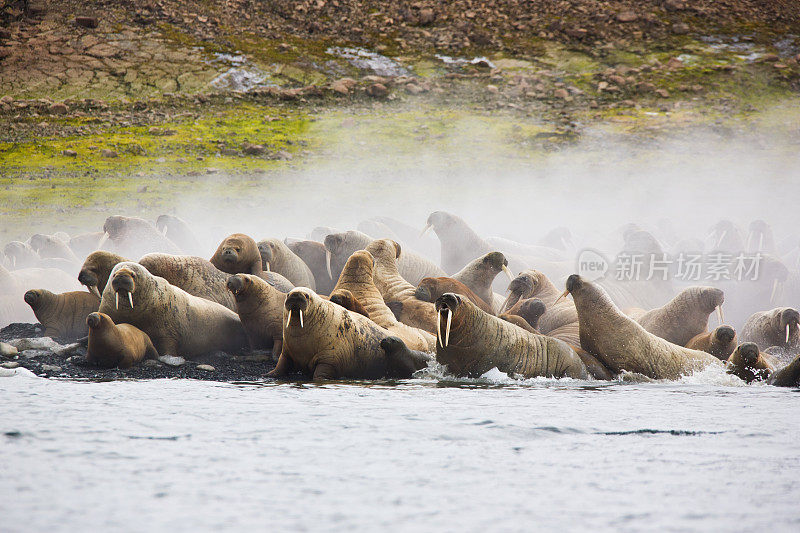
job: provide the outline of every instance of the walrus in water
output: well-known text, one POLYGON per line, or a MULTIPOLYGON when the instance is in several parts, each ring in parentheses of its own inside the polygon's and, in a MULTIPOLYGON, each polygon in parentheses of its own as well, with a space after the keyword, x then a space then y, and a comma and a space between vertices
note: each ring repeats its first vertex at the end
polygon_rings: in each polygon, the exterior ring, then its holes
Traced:
POLYGON ((463 283, 450 277, 441 277, 433 278, 429 277, 422 280, 415 291, 416 298, 423 301, 433 303, 443 294, 448 292, 458 294, 466 297, 483 311, 491 314, 495 314, 491 306, 481 298, 473 291, 463 283))
POLYGON ((260 253, 262 261, 262 268, 267 271, 271 271, 279 273, 287 279, 296 287, 302 286, 316 290, 314 275, 302 259, 293 253, 283 242, 278 239, 265 239, 257 243, 257 247, 260 253))
POLYGON ((469 287, 479 297, 492 307, 494 312, 498 311, 502 301, 497 299, 492 289, 492 284, 495 278, 500 272, 504 272, 508 277, 510 282, 514 278, 508 268, 508 261, 502 252, 490 252, 477 258, 469 263, 461 270, 451 277, 469 287))
POLYGON ((747 383, 750 383, 757 380, 766 380, 774 370, 773 366, 768 361, 764 354, 760 353, 757 344, 750 342, 746 342, 737 347, 727 360, 726 371, 731 374, 735 375, 747 383))
POLYGON ((248 339, 249 345, 252 350, 265 349, 272 349, 273 356, 277 357, 282 349, 283 310, 286 294, 279 291, 259 277, 249 274, 236 274, 228 278, 227 285, 228 290, 235 296, 236 310, 248 339))
POLYGON ((367 311, 363 306, 353 295, 349 290, 343 289, 337 289, 330 294, 329 301, 330 301, 339 305, 349 310, 357 313, 369 318, 369 315, 367 311))
POLYGON ((573 273, 567 280, 564 296, 572 293, 579 319, 579 333, 581 347, 596 357, 613 372, 618 374, 624 370, 639 373, 654 379, 676 379, 684 375, 711 365, 721 364, 719 360, 706 352, 688 349, 671 343, 646 331, 642 326, 622 313, 612 301, 603 288, 573 273))
POLYGON ((176 244, 164 236, 149 221, 136 217, 127 217, 115 215, 107 218, 103 227, 104 235, 97 247, 101 250, 107 239, 112 241, 115 251, 123 255, 138 257, 148 253, 155 252, 178 254, 183 253, 176 244))
POLYGON ((438 318, 439 333, 436 348, 436 358, 439 363, 446 365, 449 371, 458 376, 478 377, 495 367, 506 374, 517 374, 526 377, 544 376, 549 377, 568 377, 583 379, 588 377, 586 367, 574 350, 562 341, 550 337, 534 334, 481 310, 465 297, 448 292, 435 301, 438 318))
POLYGON ((517 310, 516 315, 524 319, 532 328, 537 329, 539 328, 539 322, 541 318, 546 312, 546 306, 543 301, 537 298, 530 298, 523 301, 517 310))
POLYGON ((186 221, 174 215, 162 214, 157 219, 155 225, 156 229, 165 237, 172 241, 185 252, 189 254, 200 255, 204 255, 208 252, 201 244, 194 232, 186 221))
POLYGON ((672 343, 684 346, 695 336, 707 331, 709 315, 716 309, 720 326, 724 320, 721 307, 724 301, 724 294, 722 290, 711 287, 694 286, 683 290, 669 302, 661 307, 646 312, 634 319, 649 332, 672 343))
POLYGON ((38 255, 29 244, 19 241, 12 241, 5 245, 3 252, 7 256, 11 263, 10 268, 12 270, 26 268, 32 268, 38 266, 40 259, 38 255))
POLYGON ((247 341, 244 330, 238 316, 234 312, 219 304, 190 294, 170 284, 163 278, 152 275, 144 266, 133 262, 122 262, 115 266, 103 293, 99 311, 110 316, 115 323, 130 323, 148 334, 160 355, 190 358, 220 350, 229 353, 236 352, 246 346, 247 341))
POLYGON ((329 295, 335 285, 338 278, 332 279, 327 271, 326 262, 326 258, 327 252, 324 244, 315 241, 303 240, 291 242, 287 239, 285 243, 294 254, 301 258, 311 271, 313 275, 316 287, 316 292, 321 295, 329 295))
POLYGON ((709 332, 699 334, 692 338, 686 345, 687 348, 705 351, 723 361, 727 361, 729 357, 737 347, 737 339, 735 331, 732 327, 726 325, 722 325, 709 332))
POLYGON ((748 318, 740 333, 741 342, 754 342, 762 351, 772 346, 778 346, 785 350, 794 350, 798 349, 799 339, 800 314, 795 308, 783 307, 755 313, 748 318))
POLYGON ((226 237, 220 244, 210 261, 215 267, 223 272, 230 274, 244 273, 259 276, 282 292, 288 293, 294 286, 291 282, 279 273, 264 271, 260 252, 256 243, 252 238, 244 234, 238 233, 226 237))
POLYGON ((297 288, 288 293, 284 306, 283 350, 276 366, 267 376, 272 377, 284 376, 294 369, 312 377, 316 380, 341 378, 374 379, 386 376, 388 371, 388 360, 380 343, 392 334, 369 319, 324 299, 308 288, 297 288))
POLYGON ((148 335, 133 325, 123 323, 116 325, 108 315, 98 312, 93 312, 87 316, 86 321, 88 329, 88 336, 87 361, 104 368, 112 368, 117 367, 126 369, 145 359, 158 359, 159 355, 148 335))
POLYGON ((388 377, 404 379, 411 378, 415 372, 427 367, 429 362, 434 359, 432 355, 421 351, 409 350, 400 338, 393 336, 382 339, 380 343, 388 359, 388 377))
POLYGON ((374 272, 374 261, 372 255, 364 250, 354 252, 346 263, 338 282, 333 292, 343 288, 349 290, 357 300, 361 303, 371 319, 377 324, 403 340, 410 349, 433 352, 435 345, 435 337, 427 331, 409 326, 398 321, 383 299, 380 292, 375 285, 373 276, 374 272))
POLYGON ((96 295, 81 291, 76 291, 56 294, 44 289, 33 289, 26 292, 23 299, 32 309, 36 317, 45 328, 44 335, 49 337, 72 340, 87 336, 86 316, 99 308, 100 300, 96 295))
POLYGON ((43 259, 53 258, 64 259, 76 264, 79 263, 79 259, 64 241, 52 235, 34 234, 30 239, 31 248, 43 259))
POLYGON ((800 355, 797 355, 789 364, 779 369, 772 373, 768 380, 768 384, 783 387, 796 387, 800 386, 800 355))

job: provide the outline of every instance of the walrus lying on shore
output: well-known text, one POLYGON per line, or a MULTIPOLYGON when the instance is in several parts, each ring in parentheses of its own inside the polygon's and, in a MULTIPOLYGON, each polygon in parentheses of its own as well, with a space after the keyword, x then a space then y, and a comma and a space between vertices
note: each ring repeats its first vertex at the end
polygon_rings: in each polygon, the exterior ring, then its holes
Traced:
POLYGON ((236 311, 245 331, 251 350, 272 349, 273 356, 277 357, 281 353, 282 345, 283 311, 286 294, 279 291, 259 277, 251 274, 236 274, 227 279, 227 288, 235 297, 236 311))
POLYGON ((57 294, 43 289, 33 289, 26 292, 23 300, 30 306, 39 322, 45 327, 44 335, 53 338, 74 340, 87 336, 87 331, 86 317, 99 308, 100 300, 96 295, 81 291, 74 291, 57 294))
POLYGON ((40 257, 29 244, 19 241, 13 241, 5 244, 3 251, 11 263, 10 268, 12 270, 27 268, 33 268, 39 266, 40 257))
POLYGON ((380 343, 392 334, 369 319, 324 299, 308 288, 295 288, 287 295, 284 306, 283 326, 283 348, 275 369, 268 373, 268 377, 278 377, 286 375, 294 369, 312 377, 316 380, 341 378, 376 379, 387 376, 389 366, 387 357, 380 343))
POLYGON ((438 299, 435 304, 439 317, 438 323, 440 330, 436 347, 436 359, 455 375, 477 377, 496 367, 502 372, 530 377, 540 376, 584 379, 588 377, 586 367, 574 350, 562 341, 545 336, 530 333, 499 318, 482 311, 465 297, 447 292, 438 299))
POLYGON ((157 218, 155 225, 156 229, 165 237, 172 241, 187 254, 198 255, 203 255, 208 252, 202 245, 188 223, 179 217, 173 215, 163 214, 157 218))
POLYGON ((132 257, 139 257, 147 253, 158 252, 173 254, 178 254, 182 253, 178 246, 159 232, 153 224, 146 220, 136 217, 112 216, 107 218, 103 227, 104 235, 97 247, 101 250, 107 239, 112 241, 115 252, 132 257))
POLYGON ((686 345, 687 348, 705 351, 723 361, 727 361, 729 357, 737 347, 737 339, 735 331, 732 327, 726 325, 722 325, 709 332, 699 334, 692 338, 686 345))
POLYGON ((80 284, 85 286, 88 291, 100 298, 102 292, 106 286, 111 272, 116 265, 120 263, 129 260, 119 255, 108 251, 96 251, 89 254, 84 261, 78 275, 78 280, 80 284))
POLYGON ((25 268, 10 271, 0 265, 0 327, 4 327, 13 322, 35 322, 36 318, 30 306, 25 303, 24 294, 32 287, 40 287, 58 293, 80 290, 80 286, 73 276, 58 269, 48 268, 25 268))
POLYGON ((502 252, 490 252, 473 260, 451 277, 464 284, 486 303, 491 306, 494 313, 498 311, 502 302, 492 290, 492 285, 496 276, 501 272, 505 273, 510 281, 514 279, 508 268, 508 261, 502 252))
POLYGON ((754 313, 746 322, 740 334, 741 341, 755 343, 762 351, 772 346, 777 346, 787 350, 797 350, 800 345, 800 313, 796 309, 788 307, 782 307, 767 311, 754 313))
POLYGON ((467 297, 474 304, 484 311, 490 314, 495 314, 492 307, 462 282, 449 277, 436 277, 438 278, 427 277, 421 281, 415 291, 416 298, 423 301, 433 303, 443 294, 448 292, 458 294, 467 297))
POLYGON ((766 356, 760 352, 757 345, 751 342, 746 342, 737 347, 735 351, 729 356, 726 366, 726 371, 731 374, 735 375, 747 383, 750 383, 757 380, 766 380, 774 370, 772 364, 768 361, 766 356))
POLYGON ((55 236, 42 234, 34 234, 30 239, 30 246, 36 252, 40 258, 44 259, 53 258, 64 259, 76 264, 80 262, 78 258, 67 244, 63 241, 55 236))
POLYGON ((327 252, 323 243, 307 240, 291 241, 287 239, 285 243, 291 251, 303 260, 313 274, 317 293, 321 295, 329 295, 335 285, 338 278, 332 279, 328 273, 326 265, 326 258, 327 252))
POLYGON ((671 343, 646 331, 641 325, 622 313, 612 301, 603 288, 573 273, 567 280, 564 295, 572 294, 579 320, 579 331, 581 347, 596 357, 615 374, 625 370, 639 373, 654 379, 675 379, 710 365, 719 365, 720 361, 706 352, 688 349, 671 343))
POLYGON ((245 234, 237 233, 226 237, 220 244, 210 261, 220 271, 230 274, 237 274, 241 273, 252 274, 260 277, 282 292, 287 293, 295 286, 280 273, 264 271, 260 252, 256 243, 252 238, 245 234))
POLYGON ((333 292, 342 289, 349 290, 355 298, 361 303, 371 319, 377 324, 403 340, 410 349, 432 352, 435 348, 435 337, 429 332, 399 322, 384 301, 379 291, 375 285, 373 275, 374 271, 373 256, 365 250, 360 250, 353 253, 346 263, 338 282, 333 292))
POLYGON ((235 353, 246 346, 247 340, 240 320, 236 313, 217 303, 192 295, 181 289, 170 284, 163 278, 152 275, 144 266, 133 262, 122 262, 115 266, 103 293, 99 312, 109 315, 115 323, 128 323, 144 331, 151 339, 160 356, 177 356, 189 358, 221 350, 227 353, 235 353))
POLYGON ((632 317, 649 332, 672 343, 684 346, 695 336, 707 331, 709 316, 716 308, 720 326, 724 321, 721 307, 724 302, 724 294, 722 290, 712 287, 693 286, 683 290, 665 305, 632 317))
POLYGON ((128 368, 145 359, 157 359, 159 355, 148 335, 136 327, 129 324, 115 324, 109 316, 103 313, 93 312, 87 316, 85 321, 88 329, 88 336, 87 361, 103 368, 128 368))
POLYGON ((287 279, 296 287, 308 287, 315 291, 316 287, 314 276, 309 268, 300 257, 294 254, 283 242, 278 239, 265 239, 257 242, 257 247, 260 253, 262 261, 262 268, 266 271, 272 271, 280 274, 287 279))

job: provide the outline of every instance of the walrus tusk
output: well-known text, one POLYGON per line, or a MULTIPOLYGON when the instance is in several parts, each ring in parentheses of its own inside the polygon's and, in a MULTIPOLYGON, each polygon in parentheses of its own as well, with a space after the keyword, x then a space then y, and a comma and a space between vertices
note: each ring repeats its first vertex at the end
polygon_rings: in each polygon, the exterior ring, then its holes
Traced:
POLYGON ((420 238, 424 237, 430 230, 433 227, 432 224, 427 224, 420 234, 419 237, 420 238))
POLYGON ((16 269, 16 256, 12 256, 12 268, 16 269))
POLYGON ((511 272, 506 265, 502 265, 502 269, 508 277, 509 279, 509 281, 513 281, 513 276, 511 272))
POLYGON ((301 308, 299 311, 300 324, 301 330, 304 326, 303 321, 303 312, 301 308))
POLYGON ((93 294, 99 298, 103 298, 102 297, 97 286, 95 285, 86 288, 92 294, 93 294))
POLYGON ((162 231, 162 235, 165 237, 166 237, 168 228, 169 227, 165 225, 162 231))
POLYGON ((790 324, 787 323, 786 328, 785 342, 787 345, 789 341, 790 329, 790 324))
POLYGON ((762 233, 764 232, 760 233, 759 242, 759 246, 757 251, 761 251, 763 246, 764 234, 762 233))
POLYGON ((506 309, 506 308, 510 302, 511 298, 515 295, 514 291, 510 292, 506 299, 504 301, 498 313, 498 315, 503 314, 506 309))
POLYGON ((265 266, 266 266, 265 270, 268 272, 270 272, 270 263, 268 262, 267 261, 265 266))
POLYGON ((292 311, 290 310, 292 309, 288 310, 288 315, 286 325, 286 327, 290 327, 289 326, 291 320, 291 317, 292 311))
POLYGON ((451 325, 452 316, 452 312, 448 307, 447 312, 448 312, 445 336, 445 342, 444 346, 448 346, 449 344, 449 337, 451 325))
POLYGON ((723 231, 716 246, 716 248, 719 248, 721 244, 727 233, 727 230, 723 230, 723 231))
POLYGON ((779 283, 777 279, 775 280, 774 280, 772 289, 770 297, 770 304, 774 303, 776 294, 777 292, 779 283))
POLYGON ((562 245, 566 251, 569 248, 567 244, 566 240, 564 236, 561 236, 561 241, 562 245))
POLYGON ((101 238, 97 246, 97 249, 101 251, 102 247, 110 237, 109 233, 105 232, 101 238))
POLYGON ((724 317, 722 309, 720 304, 716 309, 719 322, 719 325, 722 325, 724 322, 724 317))
POLYGON ((565 298, 570 294, 569 291, 570 290, 565 290, 557 299, 554 303, 553 305, 557 304, 560 301, 565 298))
POLYGON ((330 251, 326 249, 326 262, 327 272, 329 276, 330 279, 333 280, 331 268, 331 253, 330 251))
POLYGON ((128 297, 131 309, 135 308, 134 307, 132 296, 132 295, 129 291, 128 293, 128 297))
POLYGON ((115 292, 115 306, 118 311, 119 308, 119 296, 118 292, 115 292))
POLYGON ((442 342, 441 333, 441 309, 437 314, 437 339, 438 341, 440 346, 443 346, 442 342))

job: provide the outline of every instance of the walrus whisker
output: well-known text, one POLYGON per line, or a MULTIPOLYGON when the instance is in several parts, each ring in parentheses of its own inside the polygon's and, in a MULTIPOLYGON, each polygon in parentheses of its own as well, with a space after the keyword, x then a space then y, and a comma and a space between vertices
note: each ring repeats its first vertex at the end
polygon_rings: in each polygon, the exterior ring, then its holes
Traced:
POLYGON ((444 346, 448 346, 449 344, 449 337, 451 325, 452 316, 452 312, 448 307, 447 309, 448 314, 447 316, 447 320, 445 336, 445 342, 444 346))
POLYGON ((98 250, 102 249, 102 247, 105 243, 110 237, 109 233, 105 232, 98 244, 97 247, 98 250))
POLYGON ((327 272, 329 276, 330 279, 333 280, 331 268, 331 253, 330 251, 326 249, 326 264, 327 272))
POLYGON ((513 276, 511 272, 506 265, 502 265, 502 269, 508 277, 510 282, 514 280, 513 276))
POLYGON ((719 325, 723 325, 724 321, 724 317, 721 305, 716 307, 716 309, 719 322, 719 325))
POLYGON ((301 330, 304 326, 303 321, 303 312, 301 308, 299 311, 300 324, 301 330))
POLYGON ((439 345, 443 346, 442 342, 441 333, 441 308, 437 313, 437 339, 439 343, 439 345))
POLYGON ((115 306, 118 311, 119 308, 119 293, 117 292, 115 292, 115 306))
POLYGON ((420 238, 424 237, 430 230, 433 227, 432 224, 427 224, 420 234, 419 237, 420 238))
POLYGON ((132 295, 129 291, 128 293, 128 297, 131 309, 135 308, 134 307, 132 295))

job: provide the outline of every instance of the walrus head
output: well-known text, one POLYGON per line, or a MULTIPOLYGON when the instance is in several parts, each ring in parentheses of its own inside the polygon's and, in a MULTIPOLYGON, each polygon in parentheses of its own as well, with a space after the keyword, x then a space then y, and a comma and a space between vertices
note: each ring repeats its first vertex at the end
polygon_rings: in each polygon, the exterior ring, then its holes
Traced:
POLYGON ((35 311, 39 308, 47 294, 53 294, 48 291, 37 289, 29 290, 24 294, 24 301, 35 311))
POLYGON ((167 234, 187 225, 185 221, 179 217, 167 214, 158 215, 155 225, 156 229, 166 238, 167 234))
POLYGON ((549 247, 562 250, 567 250, 572 247, 572 235, 569 229, 562 226, 553 229, 541 239, 540 244, 549 247))
POLYGON ((565 290, 559 298, 563 298, 570 294, 574 294, 579 291, 585 284, 585 282, 581 276, 577 274, 571 274, 567 279, 565 285, 565 290))
POLYGON ((749 232, 746 246, 746 250, 761 251, 765 250, 765 243, 769 243, 772 233, 771 227, 764 221, 759 219, 751 222, 749 226, 749 232), (757 247, 751 249, 751 244, 757 244, 757 247))
POLYGON ((262 270, 261 257, 255 242, 252 238, 245 234, 237 233, 229 236, 222 241, 210 261, 218 269, 229 274, 246 273, 257 274, 262 270))
POLYGON ((30 245, 32 249, 38 253, 39 251, 50 243, 53 238, 47 235, 41 234, 33 234, 30 239, 30 245))
POLYGON ((784 344, 788 344, 796 342, 798 338, 798 334, 800 330, 800 314, 797 309, 787 308, 780 312, 780 323, 781 331, 785 332, 784 344))
POLYGON ((421 280, 415 292, 415 297, 421 301, 432 302, 436 299, 432 296, 437 293, 436 288, 438 284, 438 279, 427 277, 421 280))
POLYGON ((702 312, 710 315, 716 309, 718 318, 719 325, 722 325, 724 321, 724 316, 722 310, 722 306, 724 302, 724 292, 720 289, 712 287, 701 287, 699 290, 699 300, 702 312))
POLYGON ((133 295, 136 290, 136 286, 139 275, 133 265, 129 266, 126 264, 120 268, 115 267, 115 269, 112 273, 111 282, 111 286, 115 294, 115 306, 118 310, 120 306, 120 293, 123 297, 123 306, 127 304, 131 310, 134 309, 134 300, 133 295))
POLYGON ((736 332, 731 326, 723 325, 717 327, 714 331, 712 335, 713 339, 723 344, 731 343, 736 336, 736 332))
POLYGON ((546 307, 543 301, 537 298, 532 298, 524 301, 521 305, 517 314, 523 318, 534 328, 538 328, 538 324, 539 320, 546 310, 546 307))
POLYGON ((436 211, 431 213, 427 219, 425 227, 420 234, 420 238, 426 234, 432 229, 438 234, 443 231, 446 231, 457 224, 460 219, 452 214, 442 211, 436 211))
POLYGON ((302 329, 304 326, 304 314, 307 314, 314 293, 310 289, 304 288, 296 288, 289 292, 284 303, 287 317, 285 327, 287 329, 291 326, 298 325, 302 329))
POLYGON ((381 347, 386 353, 388 355, 400 352, 405 350, 406 346, 404 342, 399 338, 395 336, 390 336, 381 340, 380 345, 381 347))
POLYGON ((434 303, 437 314, 437 338, 440 346, 445 347, 449 345, 450 334, 453 317, 458 311, 465 299, 461 296, 454 293, 444 293, 434 303), (445 334, 443 338, 441 330, 444 321, 445 334))
POLYGON ((515 305, 521 299, 526 299, 530 298, 535 294, 540 282, 540 273, 537 271, 526 271, 521 273, 511 281, 508 287, 509 294, 501 307, 499 314, 501 314, 515 305))
POLYGON ((759 349, 756 344, 751 342, 747 342, 740 345, 737 349, 741 358, 746 365, 751 366, 755 365, 758 360, 759 354, 759 349))
POLYGON ((82 285, 86 286, 89 292, 101 298, 101 293, 107 283, 109 276, 115 265, 127 259, 107 251, 95 251, 88 255, 84 262, 78 275, 78 280, 82 285))
POLYGON ((18 241, 12 241, 5 245, 3 252, 8 258, 11 264, 12 269, 32 266, 39 260, 38 256, 31 246, 26 243, 18 241))
POLYGON ((103 317, 110 319, 108 316, 98 312, 93 312, 88 315, 86 320, 87 324, 90 329, 96 329, 100 326, 103 321, 103 317))
POLYGON ((392 239, 378 239, 371 242, 366 248, 375 258, 382 257, 390 257, 394 259, 399 259, 401 254, 401 245, 392 239))
POLYGON ((259 241, 257 245, 261 258, 262 262, 262 266, 265 271, 270 271, 270 266, 275 256, 275 251, 276 245, 271 240, 265 239, 266 240, 259 241))
POLYGON ((248 290, 252 285, 252 280, 247 275, 237 274, 229 277, 226 283, 227 288, 234 296, 237 302, 245 298, 248 294, 248 290))

